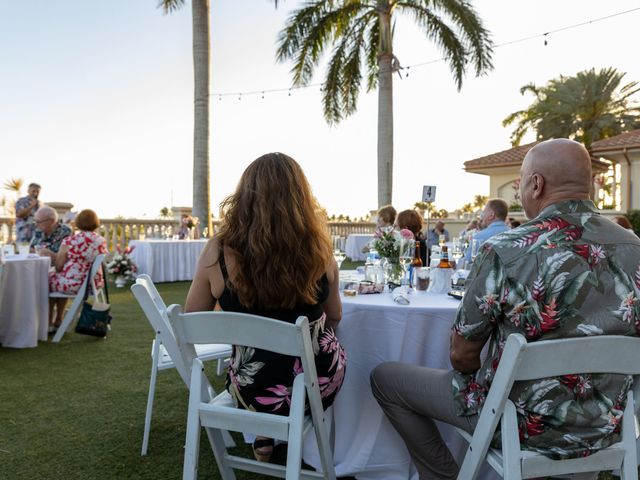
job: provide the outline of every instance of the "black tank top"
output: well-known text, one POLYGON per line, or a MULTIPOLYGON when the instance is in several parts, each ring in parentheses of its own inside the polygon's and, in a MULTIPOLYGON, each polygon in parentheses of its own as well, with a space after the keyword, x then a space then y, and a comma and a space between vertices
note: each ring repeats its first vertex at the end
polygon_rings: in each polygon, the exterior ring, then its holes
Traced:
POLYGON ((222 309, 226 311, 252 314, 280 320, 290 323, 294 323, 299 316, 306 316, 310 322, 315 320, 321 317, 323 313, 322 303, 328 298, 329 292, 329 283, 326 274, 322 276, 318 283, 317 303, 310 305, 305 304, 299 305, 290 310, 284 309, 273 309, 269 310, 258 307, 247 308, 241 304, 235 291, 230 286, 224 255, 221 251, 219 259, 222 274, 225 286, 221 296, 218 300, 222 309))

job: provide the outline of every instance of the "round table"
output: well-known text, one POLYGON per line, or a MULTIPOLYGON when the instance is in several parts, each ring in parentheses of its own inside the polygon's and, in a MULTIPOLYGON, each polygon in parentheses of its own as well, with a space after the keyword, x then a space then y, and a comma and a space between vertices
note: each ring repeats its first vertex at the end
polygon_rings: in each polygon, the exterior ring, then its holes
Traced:
POLYGON ((354 261, 363 261, 367 259, 367 254, 362 252, 363 247, 368 244, 373 238, 373 234, 351 234, 347 236, 345 244, 345 252, 346 256, 350 258, 354 261))
MULTIPOLYGON (((327 412, 327 425, 333 430, 330 434, 333 443, 334 461, 337 476, 354 476, 358 479, 395 480, 418 479, 417 474, 403 441, 388 421, 371 393, 369 376, 374 367, 385 361, 399 361, 450 370, 449 351, 449 336, 459 302, 448 295, 416 292, 409 295, 410 305, 396 304, 389 293, 343 297, 343 316, 336 333, 348 355, 345 381, 333 405, 327 412)), ((438 425, 449 447, 460 463, 464 457, 466 444, 453 428, 444 424, 438 425)), ((305 441, 303 457, 307 463, 317 468, 320 464, 315 437, 309 434, 305 441)), ((487 471, 483 471, 479 479, 498 478, 487 471)))
POLYGON ((138 268, 138 273, 149 274, 154 283, 163 282, 188 281, 193 279, 197 262, 201 252, 208 240, 203 238, 202 240, 136 240, 129 242, 129 247, 135 247, 131 254, 131 258, 138 268))
POLYGON ((1 268, 0 281, 0 343, 3 347, 20 348, 32 348, 37 346, 38 340, 46 341, 48 333, 48 272, 50 265, 50 258, 33 255, 7 255, 1 268))

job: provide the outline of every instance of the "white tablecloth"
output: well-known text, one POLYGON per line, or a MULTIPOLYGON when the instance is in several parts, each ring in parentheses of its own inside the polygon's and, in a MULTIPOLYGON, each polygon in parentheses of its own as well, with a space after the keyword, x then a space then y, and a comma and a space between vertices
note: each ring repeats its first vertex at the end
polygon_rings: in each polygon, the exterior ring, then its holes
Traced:
MULTIPOLYGON (((338 338, 347 352, 347 367, 345 380, 332 408, 327 411, 329 418, 327 423, 332 429, 334 460, 337 476, 354 476, 359 479, 394 480, 417 480, 418 476, 403 441, 383 414, 370 390, 369 376, 374 367, 385 361, 399 361, 450 370, 449 353, 449 335, 459 302, 446 295, 418 292, 410 296, 411 305, 402 306, 393 302, 390 294, 361 295, 354 297, 343 297, 343 317, 337 331, 338 338)), ((461 464, 467 445, 450 425, 438 424, 449 447, 461 464)), ((318 468, 320 464, 314 437, 311 433, 306 438, 303 455, 306 462, 318 468)), ((479 479, 496 478, 485 468, 479 479)))
POLYGON ((351 234, 347 236, 345 246, 345 250, 346 256, 350 258, 354 261, 363 261, 367 259, 367 254, 362 252, 362 248, 369 243, 372 239, 374 235, 368 234, 351 234))
POLYGON ((200 254, 208 240, 201 240, 136 240, 129 242, 130 246, 135 248, 130 256, 138 268, 138 273, 147 273, 154 282, 169 282, 193 280, 196 265, 200 254))
POLYGON ((3 347, 20 348, 32 348, 37 346, 38 340, 46 341, 48 333, 48 272, 50 265, 50 257, 12 255, 5 258, 0 281, 0 343, 3 347))

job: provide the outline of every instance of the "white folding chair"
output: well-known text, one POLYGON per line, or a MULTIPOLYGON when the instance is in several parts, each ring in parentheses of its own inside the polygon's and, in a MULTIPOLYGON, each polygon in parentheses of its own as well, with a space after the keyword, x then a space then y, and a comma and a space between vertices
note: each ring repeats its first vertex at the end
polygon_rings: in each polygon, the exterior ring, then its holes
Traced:
POLYGON ((474 480, 484 460, 506 479, 511 480, 620 469, 622 480, 637 479, 637 467, 635 399, 640 391, 640 338, 620 336, 605 336, 574 338, 527 343, 526 339, 520 334, 512 334, 508 338, 495 376, 484 404, 473 436, 458 428, 459 432, 470 444, 458 476, 459 480, 474 480), (515 406, 508 397, 514 382, 578 373, 605 373, 634 375, 634 387, 628 394, 622 421, 621 441, 587 457, 562 460, 555 460, 533 451, 523 450, 520 445, 515 406), (502 449, 490 449, 490 443, 500 421, 502 449))
MULTIPOLYGON (((136 283, 130 287, 156 334, 152 343, 151 358, 151 372, 141 453, 144 457, 147 453, 156 383, 157 372, 175 367, 188 388, 189 386, 190 370, 188 365, 183 362, 175 337, 167 316, 167 308, 151 279, 148 275, 142 274, 137 277, 136 283), (172 359, 178 359, 177 363, 172 359)), ((203 361, 218 360, 217 374, 221 375, 225 360, 231 355, 231 346, 227 344, 207 344, 197 346, 197 357, 203 361)))
POLYGON ((169 309, 169 315, 179 347, 185 359, 192 361, 191 384, 188 411, 183 480, 194 480, 197 476, 200 426, 208 427, 212 435, 212 446, 222 480, 235 480, 234 468, 283 478, 287 480, 317 478, 336 480, 332 455, 324 422, 323 412, 308 323, 306 317, 299 317, 295 325, 276 320, 253 315, 227 312, 202 312, 183 314, 180 305, 172 305, 169 309), (303 372, 296 376, 292 387, 289 416, 285 416, 239 409, 234 406, 231 396, 226 391, 212 399, 202 387, 208 383, 201 362, 196 356, 195 345, 215 341, 257 348, 301 358, 303 372), (220 434, 221 430, 231 430, 288 441, 287 467, 230 455, 225 448, 220 434), (302 445, 304 435, 313 425, 319 448, 323 473, 301 469, 302 445), (305 416, 305 395, 309 402, 310 414, 305 416))
MULTIPOLYGON (((51 292, 48 298, 74 298, 73 302, 67 311, 60 326, 52 339, 52 343, 58 343, 71 325, 77 313, 79 312, 83 302, 87 284, 85 279, 78 291, 75 295, 71 295, 58 292, 51 292)), ((102 265, 105 258, 105 254, 100 254, 95 257, 89 272, 91 289, 95 300, 106 304, 106 298, 102 288, 98 289, 95 283, 95 277, 102 265)), ((105 282, 107 281, 105 277, 105 282)))

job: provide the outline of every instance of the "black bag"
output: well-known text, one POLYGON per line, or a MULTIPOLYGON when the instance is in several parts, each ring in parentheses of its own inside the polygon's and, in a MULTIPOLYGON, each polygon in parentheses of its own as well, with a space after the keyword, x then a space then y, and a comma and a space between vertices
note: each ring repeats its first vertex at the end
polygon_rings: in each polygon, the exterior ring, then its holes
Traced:
MULTIPOLYGON (((104 286, 107 302, 106 309, 95 310, 93 305, 87 301, 89 290, 92 289, 91 278, 90 279, 91 269, 87 274, 87 282, 80 316, 74 332, 98 337, 105 337, 107 333, 112 318, 110 314, 109 297, 106 276, 104 280, 104 286)), ((103 272, 106 271, 102 267, 103 272)))

